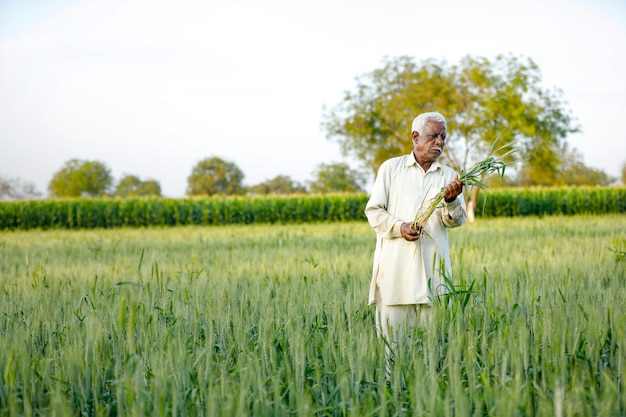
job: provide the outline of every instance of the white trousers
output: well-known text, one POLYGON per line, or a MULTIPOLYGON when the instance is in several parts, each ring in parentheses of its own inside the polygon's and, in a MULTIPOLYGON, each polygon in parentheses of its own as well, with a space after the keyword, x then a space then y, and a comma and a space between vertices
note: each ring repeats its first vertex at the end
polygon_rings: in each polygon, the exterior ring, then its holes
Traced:
POLYGON ((419 323, 420 326, 426 328, 431 321, 433 316, 433 307, 426 304, 386 305, 383 302, 378 289, 375 294, 376 311, 375 315, 377 335, 385 340, 386 344, 386 380, 390 380, 394 352, 398 350, 409 346, 410 342, 406 336, 407 330, 415 327, 419 323))

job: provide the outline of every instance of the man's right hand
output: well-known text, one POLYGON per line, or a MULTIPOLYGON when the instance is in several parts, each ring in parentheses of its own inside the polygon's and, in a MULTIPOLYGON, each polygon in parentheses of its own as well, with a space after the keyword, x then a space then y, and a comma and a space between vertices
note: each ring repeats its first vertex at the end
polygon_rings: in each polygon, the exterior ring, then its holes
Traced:
POLYGON ((421 229, 417 230, 416 231, 413 227, 413 222, 404 222, 401 226, 401 233, 403 238, 408 241, 415 241, 419 239, 421 233, 421 229))

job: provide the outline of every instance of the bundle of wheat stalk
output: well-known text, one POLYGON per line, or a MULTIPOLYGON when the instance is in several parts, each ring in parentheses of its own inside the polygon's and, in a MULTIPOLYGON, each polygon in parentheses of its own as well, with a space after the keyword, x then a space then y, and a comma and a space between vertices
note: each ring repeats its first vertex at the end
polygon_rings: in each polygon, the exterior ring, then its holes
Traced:
MULTIPOLYGON (((504 161, 517 150, 512 142, 495 149, 495 147, 499 139, 498 137, 492 144, 486 159, 473 165, 468 171, 463 171, 459 177, 459 181, 467 188, 477 187, 484 190, 490 187, 482 181, 486 177, 497 172, 502 179, 505 172, 505 167, 510 164, 504 161), (501 156, 497 157, 494 155, 504 152, 501 156)), ((420 207, 418 210, 413 223, 414 230, 418 230, 421 238, 422 233, 427 234, 424 230, 424 226, 430 217, 437 208, 443 207, 442 202, 444 198, 445 186, 432 198, 420 207)))

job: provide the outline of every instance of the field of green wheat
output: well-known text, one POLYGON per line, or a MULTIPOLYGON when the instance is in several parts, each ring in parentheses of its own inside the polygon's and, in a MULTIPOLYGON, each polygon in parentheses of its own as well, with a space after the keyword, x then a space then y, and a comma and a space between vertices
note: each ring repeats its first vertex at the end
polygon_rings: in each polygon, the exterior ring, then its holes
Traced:
POLYGON ((450 295, 436 304, 436 317, 430 328, 412 331, 409 349, 396 356, 390 384, 385 383, 385 344, 375 335, 373 307, 366 304, 375 238, 366 222, 283 225, 184 226, 167 228, 26 231, 0 232, 0 416, 288 416, 422 416, 626 416, 626 390, 623 379, 626 369, 626 217, 622 215, 480 219, 450 232, 455 287, 450 295))

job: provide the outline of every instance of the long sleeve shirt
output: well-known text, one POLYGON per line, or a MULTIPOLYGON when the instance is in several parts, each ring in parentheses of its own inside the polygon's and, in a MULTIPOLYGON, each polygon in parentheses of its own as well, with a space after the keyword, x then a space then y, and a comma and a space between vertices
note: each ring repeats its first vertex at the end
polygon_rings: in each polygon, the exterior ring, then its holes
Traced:
POLYGON ((435 161, 426 173, 411 154, 390 159, 380 166, 371 194, 364 211, 369 223, 377 236, 368 304, 375 304, 375 292, 378 287, 382 301, 386 305, 419 304, 432 304, 434 296, 447 292, 447 287, 443 275, 451 279, 451 264, 447 228, 460 226, 466 222, 466 209, 463 193, 450 203, 445 203, 431 215, 419 240, 412 242, 407 241, 402 237, 400 229, 403 222, 413 222, 419 210, 425 209, 430 199, 454 179, 456 173, 453 169, 435 161))

